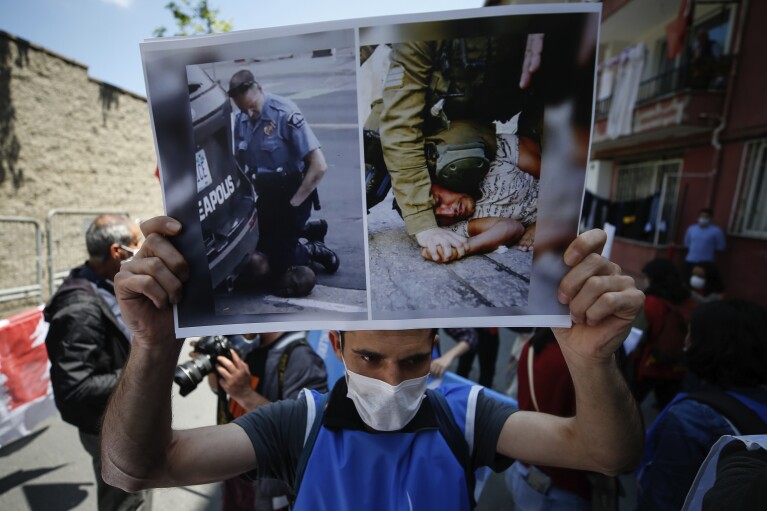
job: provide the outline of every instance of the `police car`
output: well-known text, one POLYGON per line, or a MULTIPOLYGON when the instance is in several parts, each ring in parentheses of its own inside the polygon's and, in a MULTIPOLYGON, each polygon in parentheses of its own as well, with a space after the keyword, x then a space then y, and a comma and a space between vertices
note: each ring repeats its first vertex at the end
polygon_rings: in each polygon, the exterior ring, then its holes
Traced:
POLYGON ((187 71, 195 145, 198 211, 201 224, 204 244, 214 288, 223 287, 229 292, 255 249, 258 241, 258 231, 255 190, 251 182, 236 163, 233 154, 231 123, 231 104, 225 92, 200 66, 188 66, 187 71))

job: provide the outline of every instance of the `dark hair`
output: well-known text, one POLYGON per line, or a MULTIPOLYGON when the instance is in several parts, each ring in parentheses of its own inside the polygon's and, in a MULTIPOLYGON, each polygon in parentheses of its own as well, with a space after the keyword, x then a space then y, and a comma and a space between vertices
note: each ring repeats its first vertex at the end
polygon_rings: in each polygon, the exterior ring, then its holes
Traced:
POLYGON ((111 246, 115 243, 123 245, 130 245, 133 240, 133 234, 131 230, 131 221, 126 217, 119 215, 104 214, 97 217, 90 225, 85 233, 87 251, 90 257, 105 259, 109 256, 111 246))
POLYGON ((536 355, 541 353, 545 347, 552 342, 556 342, 556 339, 551 328, 537 328, 534 333, 529 342, 531 347, 536 355))
POLYGON ((226 94, 230 97, 235 98, 246 92, 246 91, 255 86, 259 86, 252 73, 248 69, 238 70, 230 79, 229 88, 226 94))
POLYGON ((751 302, 739 300, 726 300, 704 303, 698 306, 692 316, 690 327, 690 345, 686 353, 686 360, 691 371, 705 381, 722 387, 754 387, 767 384, 767 310, 751 302))
POLYGON ((719 271, 715 264, 710 262, 702 262, 694 264, 694 267, 699 267, 704 270, 705 278, 705 284, 703 290, 702 290, 705 295, 712 293, 722 293, 724 290, 724 285, 719 271))
POLYGON ((699 213, 699 214, 704 213, 709 215, 710 217, 713 216, 713 212, 711 208, 702 208, 699 213))
POLYGON ((646 295, 652 295, 667 299, 675 303, 679 303, 690 297, 690 291, 683 282, 679 272, 671 260, 659 258, 651 261, 644 266, 642 272, 649 278, 649 284, 645 292, 646 295))

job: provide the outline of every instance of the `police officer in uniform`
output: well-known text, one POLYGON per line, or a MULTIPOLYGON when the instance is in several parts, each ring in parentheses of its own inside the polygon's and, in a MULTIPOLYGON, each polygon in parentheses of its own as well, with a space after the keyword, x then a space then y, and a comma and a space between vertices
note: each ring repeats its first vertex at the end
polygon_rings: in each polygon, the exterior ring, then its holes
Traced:
POLYGON ((234 134, 235 155, 239 164, 253 180, 256 189, 259 227, 259 241, 257 250, 265 256, 274 292, 280 295, 296 296, 309 294, 314 284, 313 273, 307 271, 312 263, 319 263, 328 273, 334 273, 339 267, 339 257, 323 243, 327 228, 326 221, 309 221, 312 205, 319 209, 316 187, 326 172, 327 165, 319 142, 297 106, 290 100, 263 91, 249 70, 240 70, 231 77, 228 93, 240 111, 235 117, 234 134), (299 242, 299 238, 307 239, 305 243, 299 242))
POLYGON ((432 181, 454 191, 476 195, 479 183, 487 172, 496 150, 494 121, 507 121, 524 109, 518 123, 518 132, 540 143, 539 127, 542 120, 542 106, 532 89, 520 89, 529 83, 522 64, 534 49, 530 46, 535 43, 539 58, 542 44, 542 34, 465 38, 451 40, 409 42, 392 45, 389 68, 384 85, 379 128, 383 157, 391 179, 395 197, 409 233, 438 260, 446 252, 454 249, 463 255, 465 238, 438 227, 434 215, 431 188, 432 181))

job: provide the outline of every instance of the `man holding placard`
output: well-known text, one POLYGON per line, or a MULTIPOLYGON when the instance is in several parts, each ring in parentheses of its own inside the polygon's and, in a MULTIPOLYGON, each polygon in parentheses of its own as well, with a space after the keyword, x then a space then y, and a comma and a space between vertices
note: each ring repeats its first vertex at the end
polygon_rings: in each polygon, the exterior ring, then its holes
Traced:
POLYGON ((571 268, 559 285, 558 300, 569 306, 574 326, 555 330, 574 382, 578 413, 575 417, 561 418, 533 412, 518 412, 485 397, 480 387, 454 387, 440 393, 424 390, 436 338, 431 330, 332 332, 333 348, 346 367, 346 378, 327 396, 306 392, 299 399, 260 408, 232 424, 180 431, 171 428, 170 386, 181 343, 175 339, 171 305, 182 300, 182 284, 190 274, 184 259, 168 240, 182 229, 180 223, 168 217, 158 217, 141 224, 147 241, 132 261, 124 264, 114 282, 126 323, 134 333, 130 359, 104 421, 103 474, 109 483, 133 491, 147 487, 177 486, 222 480, 242 473, 283 478, 298 490, 294 509, 461 509, 472 509, 473 470, 484 464, 499 469, 516 459, 543 465, 568 467, 614 474, 633 467, 639 459, 643 434, 638 410, 615 363, 613 353, 620 346, 643 302, 643 295, 617 266, 598 255, 606 238, 600 230, 579 235, 564 254, 564 263, 571 268), (381 491, 384 480, 391 486, 381 491))

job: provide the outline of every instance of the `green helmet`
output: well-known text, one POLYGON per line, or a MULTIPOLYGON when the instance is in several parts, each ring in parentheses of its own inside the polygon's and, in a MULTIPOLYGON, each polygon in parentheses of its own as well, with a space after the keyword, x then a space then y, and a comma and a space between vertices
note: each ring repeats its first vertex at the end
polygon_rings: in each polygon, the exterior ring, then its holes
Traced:
POLYGON ((440 145, 436 147, 437 156, 434 166, 434 182, 453 191, 473 195, 478 193, 480 181, 484 178, 489 169, 489 161, 485 155, 484 145, 479 142, 459 145, 440 145))

